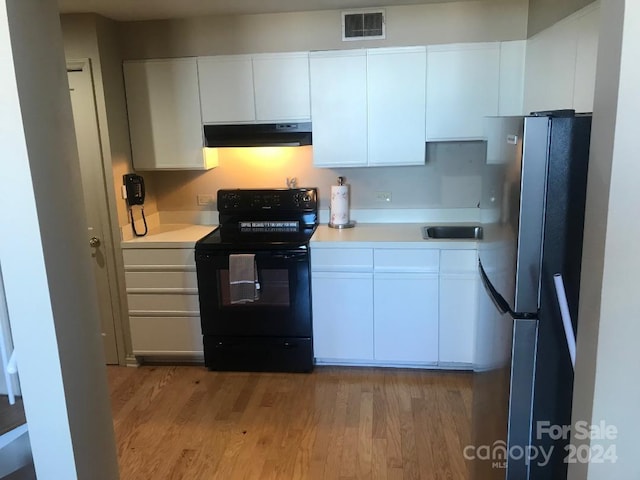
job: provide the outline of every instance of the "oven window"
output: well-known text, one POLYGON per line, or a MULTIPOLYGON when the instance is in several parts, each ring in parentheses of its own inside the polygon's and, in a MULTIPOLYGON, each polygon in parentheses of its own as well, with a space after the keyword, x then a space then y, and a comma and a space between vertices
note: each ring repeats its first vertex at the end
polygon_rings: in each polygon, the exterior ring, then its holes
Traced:
POLYGON ((289 271, 286 269, 258 269, 258 276, 260 287, 258 300, 253 302, 238 304, 232 304, 230 298, 230 294, 229 273, 228 269, 220 269, 219 273, 221 300, 222 307, 238 307, 257 306, 271 307, 275 306, 282 307, 289 307, 290 303, 290 287, 289 271))

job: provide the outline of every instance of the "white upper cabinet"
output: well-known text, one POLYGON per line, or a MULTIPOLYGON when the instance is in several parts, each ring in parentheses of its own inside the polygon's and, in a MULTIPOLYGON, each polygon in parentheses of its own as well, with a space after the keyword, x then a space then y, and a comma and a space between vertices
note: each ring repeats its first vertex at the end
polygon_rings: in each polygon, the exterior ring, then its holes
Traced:
POLYGON ((229 56, 203 57, 198 58, 198 74, 200 86, 200 98, 202 113, 202 119, 204 123, 251 122, 255 120, 255 114, 252 63, 250 55, 231 55, 229 56))
POLYGON ((518 116, 524 114, 524 81, 525 65, 526 43, 525 39, 517 41, 500 42, 500 63, 499 98, 498 115, 503 116, 518 116))
POLYGON ((367 91, 368 165, 420 165, 425 163, 425 117, 426 47, 415 48, 373 49, 367 50, 367 91))
POLYGON ((574 109, 579 112, 589 112, 593 110, 593 102, 599 29, 599 8, 597 4, 592 4, 537 34, 528 40, 526 59, 525 92, 525 112, 560 109, 574 109))
POLYGON ((565 28, 552 27, 529 39, 527 48, 526 63, 525 98, 524 103, 526 112, 559 109, 571 109, 573 105, 573 96, 576 54, 577 29, 572 22, 565 28))
POLYGON ((203 123, 243 123, 309 120, 310 114, 308 53, 277 53, 278 54, 230 55, 198 58, 198 74, 200 85, 203 123))
POLYGON ((577 30, 578 34, 576 56, 574 87, 573 98, 573 108, 578 112, 589 112, 593 111, 597 57, 599 36, 599 9, 594 7, 588 7, 587 12, 577 20, 577 30))
POLYGON ((342 50, 344 51, 314 52, 310 54, 311 101, 313 125, 313 147, 314 165, 324 167, 347 166, 367 166, 367 94, 366 90, 367 68, 367 56, 365 50, 342 50))
POLYGON ((498 115, 500 68, 500 43, 471 43, 467 44, 435 45, 427 47, 426 141, 474 140, 483 138, 483 117, 498 115))
POLYGON ((269 54, 253 55, 253 66, 256 118, 257 121, 278 120, 310 120, 309 59, 308 53, 284 53, 280 54, 269 54))
POLYGON ((425 112, 426 49, 422 47, 314 52, 310 55, 311 97, 313 125, 314 165, 322 167, 336 167, 410 165, 425 164, 425 138, 424 134, 425 112))
POLYGON ((214 151, 203 150, 202 125, 196 61, 194 57, 158 60, 132 61, 124 62, 123 66, 133 161, 134 167, 138 170, 206 169, 217 166, 217 158, 214 151))

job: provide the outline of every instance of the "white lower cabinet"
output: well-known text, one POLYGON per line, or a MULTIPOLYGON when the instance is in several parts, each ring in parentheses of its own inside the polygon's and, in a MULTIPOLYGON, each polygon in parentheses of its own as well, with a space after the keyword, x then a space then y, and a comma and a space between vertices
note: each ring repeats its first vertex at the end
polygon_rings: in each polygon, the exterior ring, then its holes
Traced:
POLYGON ((314 354, 319 363, 343 363, 389 365, 437 366, 439 359, 439 317, 438 313, 439 279, 438 275, 439 253, 438 249, 366 248, 311 248, 313 324, 314 328, 314 354))
POLYGON ((402 273, 376 273, 374 281, 374 358, 380 361, 416 363, 436 363, 438 359, 438 274, 402 273))
POLYGON ((382 246, 374 248, 311 248, 314 354, 318 363, 387 365, 392 366, 424 366, 439 368, 472 369, 475 363, 479 286, 476 249, 462 249, 386 248, 382 246))
POLYGON ((194 253, 193 249, 180 248, 172 249, 141 248, 143 249, 123 249, 130 329, 133 354, 139 356, 167 356, 198 357, 203 354, 203 348, 199 309, 194 253))
POLYGON ((313 328, 314 356, 317 358, 346 361, 369 361, 373 359, 373 275, 369 273, 345 272, 312 272, 313 328))
POLYGON ((475 345, 478 310, 478 298, 479 278, 477 270, 477 250, 464 250, 448 251, 442 250, 441 255, 441 267, 439 283, 439 363, 444 366, 473 366, 475 359, 475 345))
POLYGON ((474 360, 476 326, 478 281, 477 276, 470 274, 451 274, 440 277, 440 296, 439 361, 443 364, 456 364, 460 363, 472 365, 474 360))

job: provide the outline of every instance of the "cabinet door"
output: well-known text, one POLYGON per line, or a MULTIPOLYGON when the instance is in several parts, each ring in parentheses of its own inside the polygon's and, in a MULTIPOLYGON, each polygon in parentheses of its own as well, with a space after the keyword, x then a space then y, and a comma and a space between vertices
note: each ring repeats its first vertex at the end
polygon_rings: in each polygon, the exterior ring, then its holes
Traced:
POLYGON ((255 113, 252 62, 250 55, 226 55, 211 57, 199 57, 197 61, 200 86, 200 99, 202 111, 202 119, 204 123, 253 122, 256 117, 255 113))
POLYGON ((202 127, 196 61, 192 58, 180 58, 176 59, 123 62, 123 66, 134 167, 139 170, 158 169, 199 169, 210 168, 213 164, 206 165, 203 155, 202 127))
POLYGON ((593 112, 593 107, 598 46, 599 36, 599 10, 597 7, 591 9, 583 16, 577 20, 577 45, 574 86, 573 107, 577 112, 593 112))
POLYGON ((474 359, 477 310, 478 280, 477 274, 442 274, 440 281, 440 311, 439 342, 440 346, 439 361, 445 364, 462 364, 473 365, 474 359))
POLYGON ((526 61, 525 92, 525 112, 529 113, 534 111, 572 108, 575 73, 577 33, 575 22, 563 22, 541 32, 529 39, 527 46, 526 61))
POLYGON ((478 255, 476 250, 440 250, 440 312, 439 339, 440 346, 439 359, 441 364, 450 364, 471 366, 475 364, 476 333, 477 331, 479 275, 477 269, 478 255))
POLYGON ((366 50, 346 50, 342 51, 310 53, 311 104, 313 127, 313 145, 314 165, 322 167, 347 166, 367 166, 367 104, 366 81, 366 50))
POLYGON ((373 360, 373 287, 372 274, 354 273, 319 272, 312 274, 313 335, 314 357, 322 359, 332 359, 350 361, 373 360))
POLYGON ((368 140, 368 165, 419 165, 425 163, 425 123, 426 47, 417 48, 373 49, 367 50, 368 140))
POLYGON ((483 139, 483 117, 498 115, 499 81, 499 62, 500 52, 498 43, 474 43, 454 45, 429 46, 427 60, 427 90, 426 135, 427 141, 450 140, 464 140, 483 139))
POLYGON ((375 359, 380 361, 434 363, 438 361, 438 274, 418 274, 387 273, 374 275, 374 345, 375 359))
POLYGON ((265 54, 253 56, 253 66, 256 118, 258 122, 289 120, 310 120, 309 57, 307 52, 306 53, 265 54))
POLYGON ((133 355, 191 356, 203 354, 202 330, 200 324, 200 316, 180 316, 176 317, 166 316, 129 316, 133 355))
POLYGON ((525 60, 526 44, 525 40, 500 42, 500 70, 499 93, 499 102, 498 115, 503 116, 519 116, 524 114, 523 108, 524 86, 525 60))

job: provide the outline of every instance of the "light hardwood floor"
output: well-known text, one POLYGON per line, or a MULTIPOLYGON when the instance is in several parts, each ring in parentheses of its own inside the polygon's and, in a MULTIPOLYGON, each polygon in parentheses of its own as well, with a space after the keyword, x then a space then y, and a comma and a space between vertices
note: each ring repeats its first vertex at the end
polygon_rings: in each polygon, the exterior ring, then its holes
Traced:
POLYGON ((468 373, 390 369, 319 367, 311 374, 228 373, 210 372, 200 366, 145 366, 140 368, 108 367, 114 424, 122 479, 345 479, 467 479, 467 466, 463 459, 463 449, 470 441, 472 398, 472 375, 468 373))

